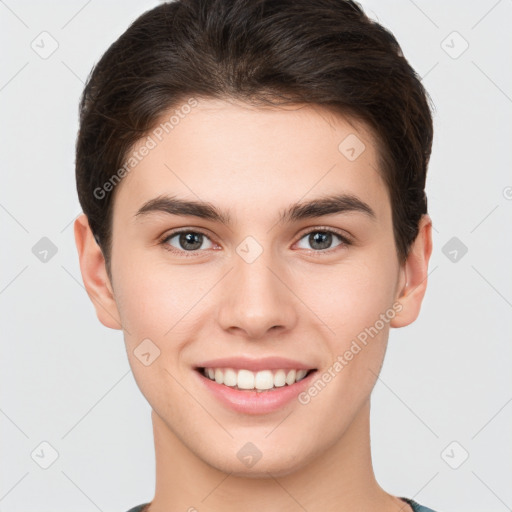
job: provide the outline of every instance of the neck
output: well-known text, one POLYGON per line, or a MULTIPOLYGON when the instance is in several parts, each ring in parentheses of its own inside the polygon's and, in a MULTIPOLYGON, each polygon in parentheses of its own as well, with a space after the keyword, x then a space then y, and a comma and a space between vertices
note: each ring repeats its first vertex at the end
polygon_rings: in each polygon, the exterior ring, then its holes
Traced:
POLYGON ((369 429, 370 405, 369 400, 361 409, 343 436, 326 451, 316 454, 316 458, 305 462, 299 469, 284 476, 275 476, 269 473, 267 478, 235 476, 211 466, 195 455, 168 427, 156 413, 152 412, 156 459, 156 484, 155 495, 148 512, 190 511, 207 509, 211 512, 235 512, 259 509, 266 512, 345 512, 356 510, 405 511, 411 508, 402 501, 386 493, 378 484, 375 478, 371 461, 369 429))

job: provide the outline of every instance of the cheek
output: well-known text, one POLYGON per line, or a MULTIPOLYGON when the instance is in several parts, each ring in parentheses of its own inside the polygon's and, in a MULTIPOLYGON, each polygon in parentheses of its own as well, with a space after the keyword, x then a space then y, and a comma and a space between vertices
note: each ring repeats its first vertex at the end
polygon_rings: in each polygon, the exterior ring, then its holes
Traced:
POLYGON ((320 279, 316 278, 310 288, 309 298, 312 310, 316 312, 322 320, 330 329, 332 334, 341 344, 340 349, 347 340, 357 336, 361 331, 374 325, 381 315, 392 308, 395 277, 393 268, 382 268, 378 262, 368 262, 332 269, 320 279))
POLYGON ((350 419, 365 402, 374 386, 384 359, 389 331, 389 323, 395 314, 392 305, 393 276, 391 272, 381 274, 382 269, 364 265, 352 265, 349 271, 332 272, 323 289, 317 286, 310 296, 314 310, 329 329, 319 327, 324 333, 325 346, 329 353, 329 358, 325 360, 325 365, 318 373, 317 379, 324 383, 313 384, 304 397, 305 402, 311 401, 310 415, 321 417, 327 412, 332 415, 331 434, 335 437, 336 431, 346 427, 350 419))
POLYGON ((143 270, 120 272, 117 277, 120 285, 116 290, 116 300, 124 331, 124 338, 127 354, 134 378, 140 390, 149 403, 164 414, 176 412, 181 405, 180 398, 170 402, 166 398, 169 394, 176 397, 183 395, 179 382, 182 376, 178 368, 184 347, 194 327, 192 314, 188 314, 203 294, 184 272, 160 268, 156 265, 143 270))
POLYGON ((166 339, 172 336, 175 326, 179 326, 179 322, 193 307, 204 293, 196 280, 191 267, 172 268, 168 266, 140 264, 138 271, 133 268, 120 273, 117 277, 120 286, 116 290, 116 300, 123 325, 128 332, 128 337, 133 338, 143 336, 158 339, 166 339))
POLYGON ((187 346, 198 330, 199 318, 208 301, 208 292, 213 286, 217 277, 210 273, 201 277, 193 265, 173 267, 159 263, 147 264, 138 266, 141 270, 136 271, 134 266, 126 266, 124 272, 120 271, 117 277, 119 285, 116 289, 116 300, 124 331, 124 338, 127 352, 134 375, 144 393, 144 388, 156 386, 159 380, 167 382, 173 378, 166 372, 174 372, 190 363, 181 360, 187 356, 187 346), (141 364, 140 355, 149 352, 151 358, 157 355, 149 367, 141 364))
MULTIPOLYGON (((377 256, 365 258, 365 262, 358 262, 330 273, 322 292, 317 285, 313 301, 317 300, 317 311, 322 320, 329 328, 325 337, 328 344, 330 355, 326 371, 335 376, 330 384, 328 393, 322 403, 327 404, 334 400, 345 411, 362 404, 373 388, 384 359, 389 331, 389 323, 395 314, 393 310, 395 271, 392 258, 387 259, 377 256), (384 265, 383 261, 392 262, 384 265)), ((340 415, 339 421, 344 421, 340 415)))

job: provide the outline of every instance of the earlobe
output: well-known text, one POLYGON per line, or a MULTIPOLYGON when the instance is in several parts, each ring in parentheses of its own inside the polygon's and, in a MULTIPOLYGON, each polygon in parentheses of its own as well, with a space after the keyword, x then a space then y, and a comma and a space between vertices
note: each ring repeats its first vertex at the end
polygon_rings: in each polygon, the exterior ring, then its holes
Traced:
POLYGON ((89 297, 93 303, 97 316, 101 323, 107 327, 114 329, 122 329, 119 313, 115 299, 112 286, 106 270, 105 260, 102 252, 94 237, 85 214, 81 214, 75 221, 74 226, 75 243, 78 251, 80 268, 85 288, 89 297))
POLYGON ((432 236, 431 234, 432 222, 428 215, 424 214, 420 220, 418 234, 411 247, 401 275, 401 281, 396 299, 401 304, 401 308, 390 323, 391 327, 403 327, 410 324, 415 321, 419 314, 424 296, 426 291, 428 272, 428 265, 432 251, 432 236))

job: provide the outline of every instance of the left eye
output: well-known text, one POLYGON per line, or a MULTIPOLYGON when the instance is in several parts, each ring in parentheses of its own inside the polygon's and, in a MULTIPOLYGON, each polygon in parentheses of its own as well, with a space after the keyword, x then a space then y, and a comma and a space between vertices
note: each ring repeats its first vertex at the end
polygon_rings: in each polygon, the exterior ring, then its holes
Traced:
POLYGON ((301 238, 299 242, 306 239, 308 243, 312 245, 314 250, 318 252, 327 249, 334 248, 331 245, 333 240, 333 236, 338 238, 341 242, 334 247, 345 244, 345 245, 349 245, 349 241, 344 237, 337 233, 329 230, 316 230, 308 233, 301 238))

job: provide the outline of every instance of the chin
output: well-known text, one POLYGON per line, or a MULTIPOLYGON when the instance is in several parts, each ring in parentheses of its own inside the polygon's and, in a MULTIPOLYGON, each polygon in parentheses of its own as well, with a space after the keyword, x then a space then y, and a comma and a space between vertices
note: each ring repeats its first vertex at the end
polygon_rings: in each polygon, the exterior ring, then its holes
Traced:
POLYGON ((264 453, 258 461, 251 467, 244 468, 242 463, 237 459, 231 459, 219 461, 212 460, 207 462, 216 469, 235 477, 243 478, 264 479, 275 477, 283 477, 295 472, 305 465, 306 461, 302 458, 298 459, 296 454, 286 458, 275 449, 270 457, 265 457, 264 453))

